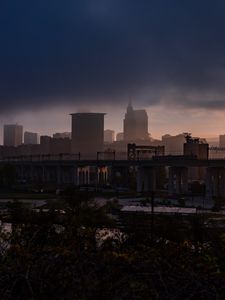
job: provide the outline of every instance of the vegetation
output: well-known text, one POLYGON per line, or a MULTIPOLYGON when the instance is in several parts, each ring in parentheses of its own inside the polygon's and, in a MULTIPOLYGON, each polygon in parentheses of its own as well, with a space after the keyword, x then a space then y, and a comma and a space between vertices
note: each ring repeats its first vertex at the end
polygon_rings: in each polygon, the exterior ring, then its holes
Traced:
MULTIPOLYGON (((52 204, 48 213, 36 213, 17 204, 11 204, 10 211, 13 225, 11 232, 6 232, 2 229, 0 233, 1 237, 0 250, 0 299, 78 299, 82 300, 103 299, 122 299, 126 300, 139 299, 225 299, 225 250, 225 239, 223 233, 214 234, 207 243, 201 240, 197 234, 194 239, 176 241, 175 232, 173 241, 167 239, 156 232, 153 241, 149 233, 151 224, 143 222, 141 227, 140 219, 128 222, 126 226, 120 226, 120 230, 109 230, 116 227, 118 220, 113 221, 107 214, 118 210, 116 203, 100 206, 92 200, 89 194, 76 192, 78 191, 71 189, 63 193, 62 197, 59 201, 52 204)), ((168 231, 176 230, 176 226, 169 227, 170 222, 164 224, 168 231)), ((193 222, 196 234, 201 228, 197 221, 193 222)))

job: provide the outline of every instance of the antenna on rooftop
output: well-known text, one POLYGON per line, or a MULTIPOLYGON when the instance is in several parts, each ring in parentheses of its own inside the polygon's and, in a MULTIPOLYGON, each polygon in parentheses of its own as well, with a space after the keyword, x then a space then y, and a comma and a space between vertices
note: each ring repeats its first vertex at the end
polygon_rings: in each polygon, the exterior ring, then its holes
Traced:
POLYGON ((132 107, 132 97, 130 95, 128 103, 128 107, 132 107))
POLYGON ((127 108, 127 112, 132 112, 133 110, 132 103, 132 99, 130 95, 127 108))

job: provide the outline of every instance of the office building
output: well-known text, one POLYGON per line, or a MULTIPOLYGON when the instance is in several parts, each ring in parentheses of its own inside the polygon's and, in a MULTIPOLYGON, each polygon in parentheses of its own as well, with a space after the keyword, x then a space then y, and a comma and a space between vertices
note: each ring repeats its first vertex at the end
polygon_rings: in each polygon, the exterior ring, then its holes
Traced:
POLYGON ((70 154, 71 152, 71 139, 69 138, 51 138, 50 143, 50 153, 54 155, 61 154, 70 154))
POLYGON ((167 134, 162 136, 162 143, 165 147, 165 154, 168 155, 183 155, 183 146, 186 141, 185 136, 185 134, 181 134, 174 136, 167 134))
POLYGON ((219 147, 224 148, 225 148, 225 134, 221 135, 219 135, 219 147))
POLYGON ((209 155, 209 145, 205 142, 198 141, 200 142, 188 142, 184 143, 184 155, 187 156, 191 156, 195 157, 199 159, 208 159, 209 155))
POLYGON ((3 142, 4 146, 13 146, 15 147, 21 145, 23 141, 23 126, 16 124, 11 124, 9 125, 4 125, 4 133, 3 142))
MULTIPOLYGON (((194 158, 203 159, 208 159, 209 155, 209 146, 205 139, 195 138, 193 138, 189 135, 186 136, 186 141, 183 146, 184 146, 184 155, 186 156, 190 156, 194 158)), ((189 181, 202 181, 205 179, 206 175, 206 168, 204 167, 189 167, 188 170, 188 177, 189 181)))
POLYGON ((115 131, 107 129, 107 130, 104 131, 104 142, 107 143, 113 143, 115 140, 115 131))
POLYGON ((50 136, 44 135, 46 136, 40 136, 40 152, 43 154, 50 154, 50 149, 51 141, 52 137, 50 136))
POLYGON ((27 132, 24 132, 24 144, 25 144, 28 145, 26 144, 33 145, 38 144, 38 135, 37 133, 29 132, 25 131, 27 132))
POLYGON ((70 154, 71 152, 71 140, 68 138, 53 138, 49 136, 41 136, 40 139, 40 153, 43 154, 57 155, 60 154, 70 154))
POLYGON ((71 114, 72 118, 72 154, 81 153, 81 157, 82 155, 91 154, 96 156, 97 152, 103 151, 104 147, 104 113, 75 113, 71 114))
POLYGON ((132 103, 129 103, 127 109, 124 120, 124 139, 126 142, 130 142, 147 140, 149 139, 148 126, 148 116, 146 110, 134 110, 131 104, 132 103))
POLYGON ((124 133, 122 132, 118 132, 120 133, 117 133, 116 137, 116 141, 123 141, 124 139, 124 133))

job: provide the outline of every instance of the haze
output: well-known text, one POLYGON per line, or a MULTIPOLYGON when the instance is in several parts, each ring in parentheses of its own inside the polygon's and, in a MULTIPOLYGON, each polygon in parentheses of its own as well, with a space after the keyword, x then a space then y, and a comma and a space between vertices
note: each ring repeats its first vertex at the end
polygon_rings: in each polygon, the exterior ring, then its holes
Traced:
POLYGON ((37 131, 41 134, 71 129, 69 113, 81 110, 107 112, 106 128, 122 131, 122 120, 128 100, 132 98, 134 107, 147 109, 149 116, 149 132, 156 138, 165 133, 173 134, 188 131, 204 137, 212 137, 225 132, 224 124, 225 94, 224 76, 225 66, 225 1, 197 1, 160 0, 156 1, 138 0, 109 0, 55 1, 41 0, 33 2, 25 0, 2 1, 0 7, 1 42, 0 55, 0 104, 1 128, 3 123, 16 122, 21 123, 25 129, 37 131))

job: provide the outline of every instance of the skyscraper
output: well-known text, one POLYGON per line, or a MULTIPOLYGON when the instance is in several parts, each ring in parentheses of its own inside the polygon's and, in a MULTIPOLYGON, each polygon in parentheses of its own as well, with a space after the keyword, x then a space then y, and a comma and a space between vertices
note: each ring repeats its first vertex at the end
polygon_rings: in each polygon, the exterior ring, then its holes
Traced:
POLYGON ((124 141, 129 141, 148 140, 149 136, 148 131, 148 116, 146 110, 134 110, 130 102, 129 102, 125 116, 124 121, 124 141))
POLYGON ((103 151, 104 145, 104 113, 75 113, 71 114, 72 118, 72 153, 77 153, 86 154, 92 154, 96 155, 98 151, 103 151))
POLYGON ((149 139, 148 126, 148 116, 146 110, 134 110, 134 114, 136 123, 136 140, 147 140, 149 139))
POLYGON ((16 124, 12 124, 8 125, 4 125, 4 135, 3 142, 4 146, 17 146, 22 144, 23 138, 23 126, 16 124))

